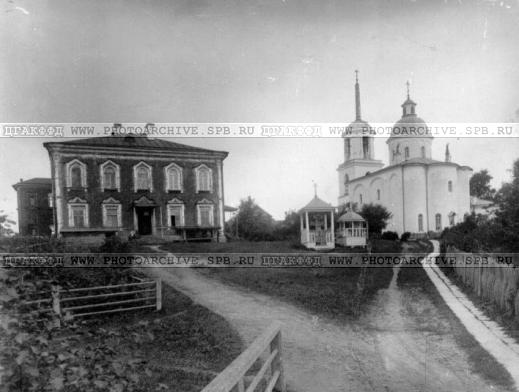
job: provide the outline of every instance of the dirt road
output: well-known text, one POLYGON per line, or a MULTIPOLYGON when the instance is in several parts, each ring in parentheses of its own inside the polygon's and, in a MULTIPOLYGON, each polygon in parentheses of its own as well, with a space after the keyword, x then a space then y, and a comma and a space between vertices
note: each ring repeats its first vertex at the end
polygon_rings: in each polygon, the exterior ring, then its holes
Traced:
POLYGON ((397 284, 398 269, 395 268, 392 282, 387 290, 381 290, 370 311, 357 322, 347 325, 342 325, 320 319, 316 316, 272 297, 226 285, 188 268, 156 268, 151 273, 162 278, 164 282, 189 296, 196 302, 225 317, 237 330, 247 345, 274 320, 279 320, 283 325, 284 361, 289 389, 299 392, 332 391, 446 391, 502 391, 499 387, 490 385, 478 375, 471 372, 465 354, 456 344, 452 337, 421 332, 406 315, 402 293, 397 284))

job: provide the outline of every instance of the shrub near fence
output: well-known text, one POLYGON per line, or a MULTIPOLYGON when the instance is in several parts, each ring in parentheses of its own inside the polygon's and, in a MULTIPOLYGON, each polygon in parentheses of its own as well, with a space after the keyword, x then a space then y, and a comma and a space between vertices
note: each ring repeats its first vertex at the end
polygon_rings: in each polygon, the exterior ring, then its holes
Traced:
MULTIPOLYGON (((488 264, 465 264, 466 257, 457 257, 457 263, 453 269, 456 274, 466 286, 470 287, 480 298, 491 302, 496 305, 498 309, 519 323, 519 269, 513 265, 498 264, 494 256, 488 255, 488 264)), ((451 246, 447 248, 446 256, 474 256, 470 253, 461 252, 451 246)))

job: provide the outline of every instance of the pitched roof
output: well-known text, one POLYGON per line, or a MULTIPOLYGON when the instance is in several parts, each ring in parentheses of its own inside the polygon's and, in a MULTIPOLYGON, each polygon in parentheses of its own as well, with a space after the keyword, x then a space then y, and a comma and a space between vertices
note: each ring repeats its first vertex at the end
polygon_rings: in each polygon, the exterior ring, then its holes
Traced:
POLYGON ((148 138, 147 136, 130 134, 123 136, 108 136, 83 139, 75 139, 63 142, 54 142, 44 143, 45 146, 50 145, 90 146, 95 147, 112 147, 149 149, 175 151, 192 152, 222 152, 187 145, 156 138, 148 138))
POLYGON ((340 222, 345 222, 350 221, 348 222, 355 221, 365 221, 365 219, 361 216, 353 211, 349 210, 349 211, 342 215, 338 220, 340 222))
POLYGON ((300 212, 313 210, 311 211, 329 211, 334 209, 334 207, 330 204, 325 202, 316 196, 314 196, 314 198, 304 207, 300 210, 300 212))
POLYGON ((35 177, 37 178, 33 178, 26 180, 19 179, 21 181, 13 185, 13 187, 16 191, 19 186, 26 185, 46 185, 51 186, 52 182, 51 178, 47 178, 35 177))

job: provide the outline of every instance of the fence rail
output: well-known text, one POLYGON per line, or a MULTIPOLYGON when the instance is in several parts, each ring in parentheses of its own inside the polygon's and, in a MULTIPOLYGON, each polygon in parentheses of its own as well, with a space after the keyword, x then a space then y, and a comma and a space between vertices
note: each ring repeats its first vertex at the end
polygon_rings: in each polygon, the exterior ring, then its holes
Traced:
POLYGON ((94 315, 129 311, 148 308, 154 308, 159 311, 162 307, 162 287, 161 280, 146 280, 139 278, 134 279, 139 281, 135 283, 63 289, 57 285, 51 285, 51 291, 42 291, 37 293, 47 298, 34 299, 22 301, 22 305, 31 307, 35 305, 38 307, 31 312, 53 312, 60 318, 65 315, 74 318, 94 315))
POLYGON ((263 381, 265 384, 264 392, 269 392, 273 391, 286 392, 286 386, 281 355, 282 351, 281 336, 281 325, 278 323, 274 323, 266 330, 239 356, 222 372, 209 384, 201 392, 253 392, 263 381), (250 371, 253 366, 266 352, 267 356, 261 367, 246 386, 246 374, 250 371))

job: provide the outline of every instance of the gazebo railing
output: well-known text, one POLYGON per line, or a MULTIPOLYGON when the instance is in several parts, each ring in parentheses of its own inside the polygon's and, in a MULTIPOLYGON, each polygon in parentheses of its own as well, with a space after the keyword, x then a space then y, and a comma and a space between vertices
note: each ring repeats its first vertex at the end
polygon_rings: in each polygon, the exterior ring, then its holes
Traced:
POLYGON ((367 228, 346 228, 342 229, 342 234, 347 237, 367 237, 367 228))

